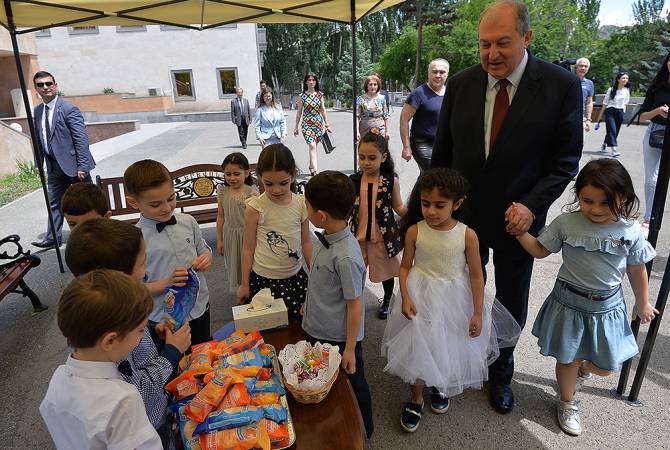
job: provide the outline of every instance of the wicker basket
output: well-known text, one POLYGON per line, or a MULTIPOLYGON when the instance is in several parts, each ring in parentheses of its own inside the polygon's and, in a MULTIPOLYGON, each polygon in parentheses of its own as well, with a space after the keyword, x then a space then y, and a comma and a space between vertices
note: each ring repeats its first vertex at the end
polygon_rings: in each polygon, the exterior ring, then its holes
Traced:
POLYGON ((286 389, 290 392, 296 401, 305 404, 315 404, 321 402, 326 397, 339 374, 339 367, 334 373, 330 380, 320 389, 315 391, 313 390, 303 390, 293 387, 287 382, 282 372, 282 380, 286 389))

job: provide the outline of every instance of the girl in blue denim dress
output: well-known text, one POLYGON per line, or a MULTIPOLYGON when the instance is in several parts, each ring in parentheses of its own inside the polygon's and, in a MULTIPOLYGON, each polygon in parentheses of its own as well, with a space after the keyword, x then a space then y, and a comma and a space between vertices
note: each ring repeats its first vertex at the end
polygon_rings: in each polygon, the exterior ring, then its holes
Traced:
POLYGON ((645 263, 654 258, 656 253, 644 236, 641 225, 636 220, 639 203, 630 176, 621 163, 614 159, 605 158, 589 161, 579 173, 574 188, 576 197, 572 207, 558 217, 535 238, 527 232, 517 237, 521 245, 534 257, 541 258, 562 251, 563 262, 553 289, 538 313, 532 332, 538 339, 541 354, 555 358, 559 395, 557 414, 560 427, 567 434, 578 435, 582 432, 578 408, 573 396, 593 374, 606 376, 619 369, 621 364, 638 353, 638 347, 630 327, 621 284, 627 272, 635 297, 635 305, 632 316, 640 318, 642 323, 650 322, 658 312, 648 301, 648 281, 645 263))

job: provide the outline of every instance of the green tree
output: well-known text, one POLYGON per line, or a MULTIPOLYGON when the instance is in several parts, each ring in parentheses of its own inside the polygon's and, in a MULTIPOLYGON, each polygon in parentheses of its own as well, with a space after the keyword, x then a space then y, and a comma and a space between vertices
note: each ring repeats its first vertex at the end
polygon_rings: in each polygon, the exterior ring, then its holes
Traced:
POLYGON ((665 0, 638 0, 632 4, 633 16, 637 24, 648 24, 660 20, 664 5, 665 0))

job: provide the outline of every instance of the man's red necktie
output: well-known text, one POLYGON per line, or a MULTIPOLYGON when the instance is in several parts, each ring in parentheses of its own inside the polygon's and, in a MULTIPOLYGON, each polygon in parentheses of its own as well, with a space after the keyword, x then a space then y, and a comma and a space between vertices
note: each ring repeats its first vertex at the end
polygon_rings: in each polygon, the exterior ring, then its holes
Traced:
POLYGON ((499 89, 494 102, 493 115, 490 134, 489 149, 490 154, 494 144, 494 143, 506 116, 509 108, 509 96, 507 90, 507 86, 510 82, 506 79, 502 79, 498 81, 499 89))

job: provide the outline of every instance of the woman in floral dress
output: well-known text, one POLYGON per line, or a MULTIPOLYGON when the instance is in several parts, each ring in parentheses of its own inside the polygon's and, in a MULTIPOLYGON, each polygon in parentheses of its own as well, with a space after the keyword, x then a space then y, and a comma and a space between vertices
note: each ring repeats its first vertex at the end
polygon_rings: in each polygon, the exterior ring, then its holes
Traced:
POLYGON ((318 172, 317 157, 317 146, 326 130, 330 131, 330 125, 327 121, 325 107, 325 98, 319 87, 318 79, 314 73, 309 72, 303 79, 303 91, 298 101, 296 119, 296 124, 294 130, 294 135, 298 136, 298 124, 301 125, 302 133, 309 149, 309 169, 312 176, 318 172))
POLYGON ((386 97, 380 93, 381 85, 381 79, 375 74, 367 77, 364 82, 363 89, 365 93, 357 98, 356 104, 358 120, 357 141, 372 128, 378 128, 383 136, 387 139, 389 138, 388 122, 389 114, 386 97))

